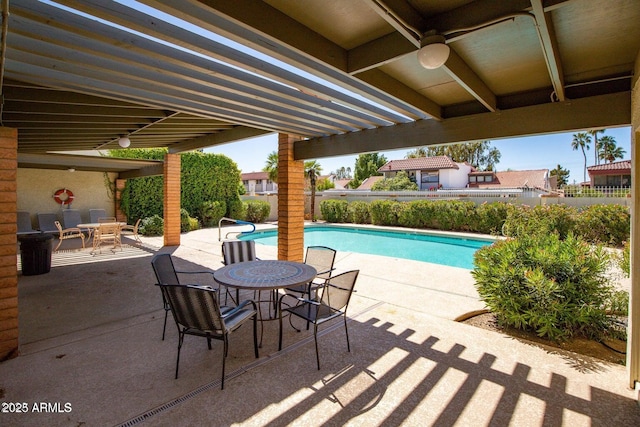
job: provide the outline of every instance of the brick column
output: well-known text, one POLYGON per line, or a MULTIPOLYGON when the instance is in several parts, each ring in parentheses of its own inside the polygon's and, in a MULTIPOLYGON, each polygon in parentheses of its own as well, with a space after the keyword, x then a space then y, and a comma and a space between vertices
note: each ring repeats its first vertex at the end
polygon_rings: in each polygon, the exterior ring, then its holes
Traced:
POLYGON ((164 164, 164 242, 164 246, 176 246, 180 245, 180 210, 181 180, 181 159, 179 154, 166 154, 164 164))
POLYGON ((12 128, 0 127, 0 361, 18 356, 18 303, 17 244, 17 130, 12 128))
POLYGON ((116 218, 118 221, 127 222, 127 216, 122 212, 121 207, 122 191, 124 190, 126 183, 127 179, 116 179, 115 184, 115 192, 114 197, 116 218))
POLYGON ((293 143, 301 138, 285 134, 279 134, 278 163, 278 260, 303 261, 304 241, 304 161, 294 161, 293 150, 293 143))

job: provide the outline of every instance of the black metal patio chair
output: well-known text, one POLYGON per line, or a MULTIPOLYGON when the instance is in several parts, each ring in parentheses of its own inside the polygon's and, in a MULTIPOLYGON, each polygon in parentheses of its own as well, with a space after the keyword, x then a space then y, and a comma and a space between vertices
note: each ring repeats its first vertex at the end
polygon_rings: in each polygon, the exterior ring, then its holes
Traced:
MULTIPOLYGON (((151 263, 156 276, 157 282, 161 284, 174 285, 181 285, 178 274, 210 274, 212 278, 212 283, 217 283, 213 278, 213 271, 179 271, 175 269, 171 254, 157 254, 152 258, 151 263)), ((163 329, 162 340, 164 340, 166 328, 167 319, 170 308, 163 292, 162 294, 163 300, 163 306, 165 311, 165 315, 163 329)))
POLYGON ((220 340, 224 342, 222 360, 221 389, 224 389, 225 369, 225 364, 228 353, 228 338, 231 333, 239 328, 250 319, 253 323, 253 337, 255 358, 259 358, 257 335, 257 311, 256 304, 250 300, 243 301, 231 310, 223 313, 219 304, 217 291, 211 288, 191 285, 157 284, 160 288, 174 318, 179 333, 175 375, 177 380, 179 367, 180 353, 186 335, 200 336, 206 338, 209 350, 211 350, 211 339, 220 340))
POLYGON ((296 316, 301 318, 314 325, 314 335, 317 365, 319 371, 320 365, 317 335, 319 325, 336 318, 342 316, 344 320, 345 331, 347 343, 347 350, 350 351, 346 312, 359 273, 358 269, 332 276, 319 291, 315 299, 308 299, 300 298, 301 303, 295 306, 282 308, 282 300, 286 295, 281 296, 279 303, 279 350, 282 350, 282 322, 283 312, 287 312, 292 316, 296 316))

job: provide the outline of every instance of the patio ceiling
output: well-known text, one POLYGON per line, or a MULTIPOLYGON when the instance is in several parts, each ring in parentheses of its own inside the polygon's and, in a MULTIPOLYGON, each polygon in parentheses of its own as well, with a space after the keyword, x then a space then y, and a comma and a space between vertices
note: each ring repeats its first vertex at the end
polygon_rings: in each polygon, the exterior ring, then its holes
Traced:
POLYGON ((10 3, 3 66, 3 94, 2 125, 18 129, 18 149, 21 154, 117 148, 120 135, 130 135, 133 148, 168 147, 172 153, 192 150, 280 131, 306 138, 295 145, 296 158, 311 158, 446 143, 630 124, 630 87, 634 61, 640 46, 640 4, 635 0, 609 0, 605 8, 599 0, 306 0, 241 0, 145 0, 125 4, 95 0, 44 2, 33 0, 15 0, 10 3), (452 51, 445 65, 432 71, 421 67, 416 56, 422 37, 433 34, 443 35, 452 51))

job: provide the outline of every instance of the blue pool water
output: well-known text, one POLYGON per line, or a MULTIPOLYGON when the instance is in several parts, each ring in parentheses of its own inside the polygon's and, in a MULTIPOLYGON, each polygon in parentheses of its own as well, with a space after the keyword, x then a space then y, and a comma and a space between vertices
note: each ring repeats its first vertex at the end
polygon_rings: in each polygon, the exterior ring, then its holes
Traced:
MULTIPOLYGON (((473 254, 480 248, 493 242, 488 240, 438 236, 432 235, 368 229, 337 227, 331 226, 305 227, 304 238, 304 246, 327 246, 340 251, 389 256, 469 269, 473 269, 473 254)), ((256 232, 239 238, 243 240, 254 240, 258 243, 273 246, 277 246, 277 230, 256 232)))

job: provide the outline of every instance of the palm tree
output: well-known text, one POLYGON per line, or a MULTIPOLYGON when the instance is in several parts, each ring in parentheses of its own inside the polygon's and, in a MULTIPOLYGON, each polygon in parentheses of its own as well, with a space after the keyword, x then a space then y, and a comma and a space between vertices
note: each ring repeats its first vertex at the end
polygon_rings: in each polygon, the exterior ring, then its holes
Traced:
POLYGON ((605 131, 605 129, 595 129, 587 132, 589 135, 593 136, 594 140, 595 165, 599 164, 599 160, 603 157, 600 154, 602 147, 601 143, 599 143, 598 138, 598 134, 603 134, 605 131))
POLYGON ((573 139, 571 145, 574 151, 575 150, 581 149, 584 159, 583 182, 586 182, 586 175, 587 165, 586 154, 585 150, 589 150, 589 145, 591 142, 591 138, 589 134, 585 132, 580 132, 573 135, 573 139))
POLYGON ((316 160, 306 161, 304 164, 305 175, 309 178, 310 183, 311 197, 311 204, 310 209, 311 213, 311 217, 312 223, 316 221, 314 213, 315 211, 315 203, 316 183, 316 179, 320 174, 322 168, 316 160))
POLYGON ((272 151, 268 156, 265 167, 263 169, 264 172, 268 172, 269 180, 277 184, 278 172, 278 155, 277 151, 272 151))
POLYGON ((610 136, 603 136, 600 140, 602 151, 600 154, 600 159, 606 161, 612 162, 618 159, 623 159, 626 152, 620 147, 618 147, 615 138, 610 136))

